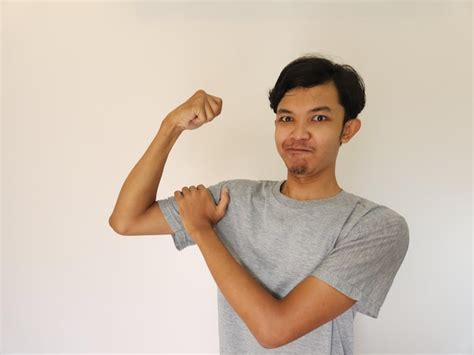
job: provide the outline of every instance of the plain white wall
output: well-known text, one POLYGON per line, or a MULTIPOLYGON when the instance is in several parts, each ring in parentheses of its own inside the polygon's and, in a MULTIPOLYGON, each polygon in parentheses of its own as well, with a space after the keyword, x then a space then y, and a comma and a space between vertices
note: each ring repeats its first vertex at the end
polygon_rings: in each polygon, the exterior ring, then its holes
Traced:
POLYGON ((320 53, 337 62, 353 65, 366 82, 367 105, 361 114, 362 128, 349 144, 341 146, 337 166, 338 183, 346 190, 392 208, 406 217, 410 228, 410 248, 377 320, 358 313, 355 322, 355 353, 472 353, 472 204, 472 51, 472 6, 470 2, 329 3, 268 1, 259 3, 59 2, 2 2, 2 211, 2 353, 209 352, 218 352, 216 285, 197 246, 177 252, 170 236, 120 237, 108 226, 108 219, 125 178, 153 139, 164 116, 200 88, 223 98, 223 112, 211 123, 181 136, 169 157, 156 199, 170 197, 176 189, 193 184, 212 184, 228 178, 285 179, 286 169, 273 144, 274 118, 266 95, 286 63, 305 53, 320 53))

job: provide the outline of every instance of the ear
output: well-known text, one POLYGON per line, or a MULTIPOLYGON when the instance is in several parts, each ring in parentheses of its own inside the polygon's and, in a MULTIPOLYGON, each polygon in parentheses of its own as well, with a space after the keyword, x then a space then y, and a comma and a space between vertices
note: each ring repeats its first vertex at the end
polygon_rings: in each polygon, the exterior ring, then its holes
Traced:
POLYGON ((354 135, 358 132, 361 126, 361 120, 357 118, 353 118, 346 122, 341 134, 340 138, 341 144, 349 142, 354 135))

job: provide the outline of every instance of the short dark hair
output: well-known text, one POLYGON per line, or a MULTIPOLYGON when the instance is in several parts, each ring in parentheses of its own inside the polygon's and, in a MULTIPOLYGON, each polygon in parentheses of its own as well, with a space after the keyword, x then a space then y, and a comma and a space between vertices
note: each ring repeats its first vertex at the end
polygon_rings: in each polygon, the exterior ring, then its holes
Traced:
POLYGON ((270 108, 276 113, 278 105, 280 101, 287 91, 297 87, 303 87, 307 88, 333 81, 338 93, 339 102, 344 108, 344 112, 343 127, 348 120, 356 118, 365 106, 365 86, 363 80, 359 75, 354 68, 346 64, 338 64, 318 54, 307 54, 292 61, 282 70, 277 80, 273 89, 269 90, 270 108))

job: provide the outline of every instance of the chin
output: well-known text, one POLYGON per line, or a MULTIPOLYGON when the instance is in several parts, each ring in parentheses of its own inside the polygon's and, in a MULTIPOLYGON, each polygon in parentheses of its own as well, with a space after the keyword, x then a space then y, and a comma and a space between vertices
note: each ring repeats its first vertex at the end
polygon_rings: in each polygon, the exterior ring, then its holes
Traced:
POLYGON ((302 163, 298 163, 300 164, 293 162, 286 163, 285 161, 288 172, 294 175, 304 175, 309 171, 309 167, 308 164, 302 163))
POLYGON ((307 167, 293 167, 289 169, 288 168, 288 172, 293 175, 305 175, 307 172, 307 167))

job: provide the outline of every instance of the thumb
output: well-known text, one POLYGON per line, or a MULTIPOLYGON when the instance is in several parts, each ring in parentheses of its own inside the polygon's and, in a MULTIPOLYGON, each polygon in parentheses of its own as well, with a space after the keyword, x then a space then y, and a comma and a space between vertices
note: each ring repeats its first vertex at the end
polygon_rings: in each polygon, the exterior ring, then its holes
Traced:
POLYGON ((218 211, 223 215, 224 215, 227 208, 228 204, 230 200, 230 195, 229 190, 226 186, 221 189, 220 200, 217 206, 218 211))

